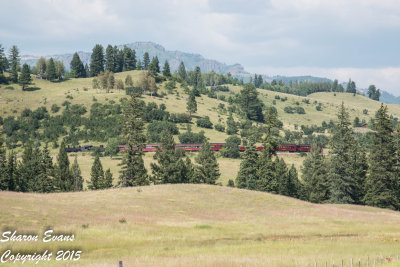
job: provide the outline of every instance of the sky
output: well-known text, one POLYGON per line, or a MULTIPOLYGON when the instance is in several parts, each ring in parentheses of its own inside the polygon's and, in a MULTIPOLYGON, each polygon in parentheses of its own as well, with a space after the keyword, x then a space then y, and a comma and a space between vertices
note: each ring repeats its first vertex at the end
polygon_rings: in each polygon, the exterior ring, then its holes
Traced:
POLYGON ((200 54, 207 58, 214 59, 228 64, 241 63, 248 72, 269 75, 310 75, 346 81, 350 78, 356 82, 358 87, 365 88, 372 84, 395 95, 400 95, 400 2, 396 0, 215 0, 37 0, 1 0, 0 5, 1 9, 0 24, 0 42, 6 49, 15 44, 20 48, 21 54, 45 55, 79 51, 90 51, 95 44, 124 44, 139 41, 150 41, 161 44, 167 49, 200 54))

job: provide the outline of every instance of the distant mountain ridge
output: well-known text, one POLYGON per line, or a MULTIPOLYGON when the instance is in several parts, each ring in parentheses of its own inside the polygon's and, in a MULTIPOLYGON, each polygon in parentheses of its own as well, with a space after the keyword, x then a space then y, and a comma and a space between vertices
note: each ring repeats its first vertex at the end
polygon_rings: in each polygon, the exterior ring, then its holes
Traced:
MULTIPOLYGON (((171 70, 173 71, 177 70, 181 61, 183 61, 187 70, 194 70, 195 66, 199 66, 203 72, 209 72, 213 71, 224 74, 229 73, 240 76, 248 74, 242 65, 238 64, 228 65, 211 59, 207 59, 200 55, 178 51, 171 51, 167 50, 161 45, 151 42, 133 42, 135 43, 124 44, 128 47, 136 51, 136 58, 142 60, 145 52, 149 52, 150 58, 157 56, 162 67, 165 61, 168 60, 171 70)), ((51 55, 43 56, 47 59, 51 57, 56 60, 62 61, 67 70, 69 70, 73 54, 61 54, 57 55, 51 55)), ((35 56, 25 55, 21 57, 21 62, 29 64, 31 66, 35 65, 40 56, 35 56)), ((78 52, 81 59, 84 64, 89 64, 90 60, 91 52, 82 52, 78 52)), ((121 49, 125 45, 118 45, 117 47, 121 49)))

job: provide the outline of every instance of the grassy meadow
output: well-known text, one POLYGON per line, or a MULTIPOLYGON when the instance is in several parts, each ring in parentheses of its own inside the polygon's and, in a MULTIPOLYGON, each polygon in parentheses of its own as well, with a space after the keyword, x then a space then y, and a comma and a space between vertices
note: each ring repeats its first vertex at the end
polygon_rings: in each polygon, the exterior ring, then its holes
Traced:
MULTIPOLYGON (((153 186, 72 193, 40 194, 0 192, 1 227, 15 227, 20 231, 29 231, 39 233, 51 226, 57 231, 75 233, 75 240, 71 243, 48 243, 38 242, 35 246, 35 250, 45 249, 54 250, 62 248, 79 249, 83 251, 81 260, 73 263, 52 262, 38 266, 117 266, 119 260, 123 261, 125 266, 314 266, 315 262, 320 266, 328 262, 331 267, 334 262, 337 267, 343 258, 346 266, 350 266, 350 260, 361 261, 365 267, 369 256, 371 266, 376 257, 393 257, 394 261, 386 266, 400 266, 397 256, 400 252, 400 213, 376 208, 346 205, 314 204, 282 196, 265 193, 218 186, 202 185, 158 185, 153 186)), ((27 242, 16 243, 12 244, 12 250, 21 250, 33 247, 27 242)), ((1 251, 5 249, 6 245, 0 244, 1 251)))

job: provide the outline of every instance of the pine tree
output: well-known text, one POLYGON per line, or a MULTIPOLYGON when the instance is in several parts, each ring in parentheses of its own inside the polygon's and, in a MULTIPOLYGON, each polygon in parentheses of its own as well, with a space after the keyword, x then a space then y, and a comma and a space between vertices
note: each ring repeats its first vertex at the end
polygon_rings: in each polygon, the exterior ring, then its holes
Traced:
POLYGON ((326 164, 323 156, 319 146, 315 143, 311 145, 311 149, 303 163, 302 168, 302 179, 304 183, 304 198, 312 202, 319 203, 323 203, 329 200, 329 181, 327 176, 328 172, 327 164, 326 164))
POLYGON ((111 172, 110 169, 107 169, 104 175, 104 183, 103 188, 112 188, 113 184, 113 177, 111 172))
POLYGON ((17 169, 18 165, 17 163, 16 156, 15 152, 11 151, 10 151, 8 155, 7 162, 6 176, 7 186, 7 190, 12 191, 16 191, 18 190, 17 183, 17 177, 19 177, 20 176, 17 169))
POLYGON ((349 119, 349 115, 346 110, 343 103, 342 104, 338 113, 338 120, 333 128, 330 142, 330 146, 332 154, 330 158, 329 178, 330 182, 330 201, 334 203, 355 203, 355 191, 356 183, 354 175, 354 165, 351 164, 351 152, 356 142, 353 136, 353 133, 349 119))
POLYGON ((25 64, 24 64, 22 68, 21 74, 19 78, 19 83, 22 87, 23 92, 24 91, 26 86, 30 84, 32 80, 30 74, 30 69, 29 65, 25 64))
POLYGON ((153 57, 151 62, 149 66, 149 70, 153 77, 154 75, 154 77, 159 73, 160 73, 159 61, 157 56, 153 57))
POLYGON ((178 74, 180 78, 182 81, 186 81, 187 77, 187 75, 184 63, 182 62, 184 61, 181 61, 178 69, 178 74))
POLYGON ((149 70, 150 60, 149 53, 147 52, 145 52, 143 56, 143 69, 145 70, 149 70))
POLYGON ((270 146, 265 142, 263 152, 258 157, 256 168, 256 190, 275 193, 279 193, 279 183, 282 175, 286 175, 287 169, 286 165, 284 162, 280 166, 280 162, 277 157, 275 161, 272 161, 273 151, 267 148, 270 146))
POLYGON ((55 191, 54 171, 52 159, 49 152, 47 142, 46 144, 42 151, 40 160, 39 164, 40 172, 38 178, 38 183, 40 187, 38 191, 44 193, 49 193, 55 191))
POLYGON ((91 58, 90 67, 91 77, 95 77, 96 76, 102 72, 104 72, 104 65, 105 61, 104 56, 104 50, 102 45, 96 44, 92 51, 91 58))
POLYGON ((368 176, 367 176, 365 185, 366 191, 364 198, 364 203, 367 205, 398 210, 400 208, 399 197, 399 181, 396 175, 396 153, 392 135, 392 124, 388 115, 387 106, 382 105, 375 115, 374 130, 371 148, 368 160, 369 164, 368 176))
POLYGON ((235 135, 234 136, 230 136, 225 140, 225 144, 221 152, 221 153, 223 157, 232 158, 240 158, 240 152, 239 147, 241 143, 241 139, 235 135))
POLYGON ((149 178, 144 165, 142 147, 143 149, 146 139, 143 133, 144 127, 144 123, 142 119, 142 113, 143 107, 139 101, 139 95, 134 94, 124 108, 123 115, 123 137, 127 145, 127 149, 124 155, 122 163, 121 162, 122 168, 120 178, 120 184, 123 186, 134 186, 149 185, 149 178))
POLYGON ((71 72, 73 77, 76 78, 83 78, 86 76, 85 73, 85 68, 78 54, 79 53, 74 53, 73 57, 70 63, 71 72))
POLYGON ((233 135, 237 133, 238 131, 237 125, 233 118, 232 114, 230 113, 228 118, 227 120, 227 124, 226 133, 229 135, 233 135))
POLYGON ((201 183, 211 184, 215 184, 220 175, 219 169, 219 165, 217 161, 213 149, 212 151, 210 145, 207 140, 204 141, 198 154, 195 160, 198 165, 195 170, 195 174, 198 178, 201 183))
POLYGON ((85 68, 84 77, 91 77, 90 69, 88 65, 89 64, 85 64, 85 67, 84 70, 85 68))
POLYGON ((259 98, 258 97, 258 93, 256 89, 253 84, 249 83, 247 83, 240 92, 239 99, 239 103, 242 110, 248 119, 256 121, 263 122, 263 117, 262 110, 263 104, 259 98))
POLYGON ((88 188, 92 190, 104 189, 104 173, 103 168, 99 157, 98 155, 96 156, 91 169, 91 180, 90 180, 88 188))
POLYGON ((105 69, 110 71, 111 72, 116 72, 116 65, 117 61, 116 54, 114 54, 114 50, 112 46, 110 45, 108 45, 106 49, 105 62, 105 69))
POLYGON ((250 139, 242 156, 242 160, 240 164, 240 168, 236 178, 236 184, 238 188, 242 188, 255 189, 254 184, 257 179, 257 171, 258 159, 259 157, 254 145, 254 142, 250 139))
POLYGON ((166 60, 164 64, 163 71, 163 75, 166 77, 170 77, 171 75, 170 67, 168 61, 166 60))
POLYGON ((45 77, 46 73, 46 61, 44 57, 40 57, 40 58, 37 62, 36 66, 38 73, 38 74, 41 78, 45 77))
POLYGON ((286 177, 286 183, 285 181, 286 186, 285 186, 287 191, 286 191, 288 196, 297 198, 301 198, 301 194, 303 191, 303 186, 301 182, 300 182, 298 178, 298 174, 296 169, 294 166, 294 164, 292 164, 291 168, 290 168, 286 177))
POLYGON ((353 145, 351 152, 350 150, 351 162, 352 166, 351 168, 353 172, 353 176, 355 181, 354 196, 355 203, 359 204, 363 204, 363 199, 365 195, 365 182, 368 169, 368 165, 366 153, 365 149, 357 145, 353 145))
POLYGON ((75 155, 74 163, 72 165, 71 169, 72 169, 74 184, 74 191, 82 191, 83 189, 83 180, 77 158, 77 155, 75 155))
POLYGON ((47 63, 46 68, 46 76, 47 80, 52 81, 54 81, 57 77, 56 69, 54 60, 52 59, 54 58, 50 58, 47 63))
POLYGON ((139 70, 143 70, 143 66, 141 61, 142 60, 138 59, 136 69, 139 70))
POLYGON ((136 54, 135 50, 129 48, 125 46, 124 45, 123 54, 123 63, 124 61, 123 69, 126 71, 133 70, 137 68, 136 63, 137 65, 136 58, 136 54))
POLYGON ((158 163, 151 163, 151 165, 153 176, 153 180, 155 184, 166 183, 187 183, 193 178, 188 176, 188 172, 187 165, 183 160, 184 153, 175 150, 175 143, 172 135, 166 127, 161 134, 161 146, 162 150, 158 150, 153 157, 158 163))
POLYGON ((15 45, 10 49, 9 60, 11 66, 10 71, 10 80, 15 83, 19 82, 18 81, 18 74, 20 58, 19 53, 19 49, 15 45))
POLYGON ((189 95, 186 108, 190 116, 192 115, 192 114, 197 112, 197 104, 193 90, 192 90, 190 94, 189 95))
POLYGON ((5 83, 6 81, 6 79, 4 75, 4 70, 5 72, 8 68, 9 64, 6 55, 5 57, 4 49, 0 43, 0 83, 5 83))
POLYGON ((193 82, 192 80, 193 87, 193 91, 194 91, 196 96, 200 96, 200 93, 204 88, 203 80, 201 74, 201 70, 199 66, 196 66, 195 69, 193 77, 193 82))
POLYGON ((133 85, 133 83, 132 76, 128 74, 125 79, 125 86, 128 87, 132 87, 133 85))
POLYGON ((0 129, 0 190, 9 190, 8 180, 7 165, 7 157, 6 153, 5 142, 1 128, 0 129))
POLYGON ((57 159, 57 164, 55 172, 57 188, 61 191, 73 191, 74 189, 74 182, 73 175, 70 169, 70 164, 68 156, 65 148, 65 144, 63 140, 60 146, 59 153, 57 159))

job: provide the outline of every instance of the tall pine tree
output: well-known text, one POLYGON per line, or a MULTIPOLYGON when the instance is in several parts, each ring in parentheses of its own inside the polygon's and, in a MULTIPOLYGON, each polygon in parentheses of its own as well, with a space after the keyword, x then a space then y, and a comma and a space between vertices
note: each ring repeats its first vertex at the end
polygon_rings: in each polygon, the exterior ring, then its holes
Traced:
POLYGON ((72 76, 75 78, 82 78, 86 77, 85 67, 84 66, 78 54, 79 53, 74 53, 73 57, 70 63, 70 67, 72 76))
POLYGON ((197 179, 202 183, 211 184, 215 184, 218 178, 220 177, 219 166, 215 156, 214 152, 211 148, 209 143, 206 139, 202 145, 200 150, 195 160, 198 165, 195 170, 195 174, 197 179))
POLYGON ((168 61, 166 60, 164 64, 163 71, 163 75, 166 77, 170 77, 171 75, 170 67, 168 61))
POLYGON ((82 191, 83 189, 83 180, 77 158, 77 156, 76 154, 74 161, 74 162, 71 168, 72 168, 73 177, 74 183, 74 191, 82 191))
POLYGON ((105 61, 104 56, 104 49, 102 45, 96 44, 92 51, 91 58, 90 67, 91 77, 95 77, 96 76, 102 72, 104 72, 104 65, 105 61))
POLYGON ((104 173, 103 168, 99 157, 98 155, 96 156, 91 169, 91 179, 88 186, 89 189, 94 190, 103 189, 104 183, 104 173))
POLYGON ((74 189, 74 182, 73 175, 70 169, 70 164, 67 152, 66 153, 65 145, 64 141, 62 141, 57 159, 57 163, 55 171, 56 180, 56 184, 59 190, 62 191, 73 191, 74 189))
POLYGON ((19 82, 18 81, 18 76, 19 64, 20 60, 19 51, 18 47, 14 45, 14 46, 11 47, 9 55, 10 69, 10 80, 15 83, 19 82))

